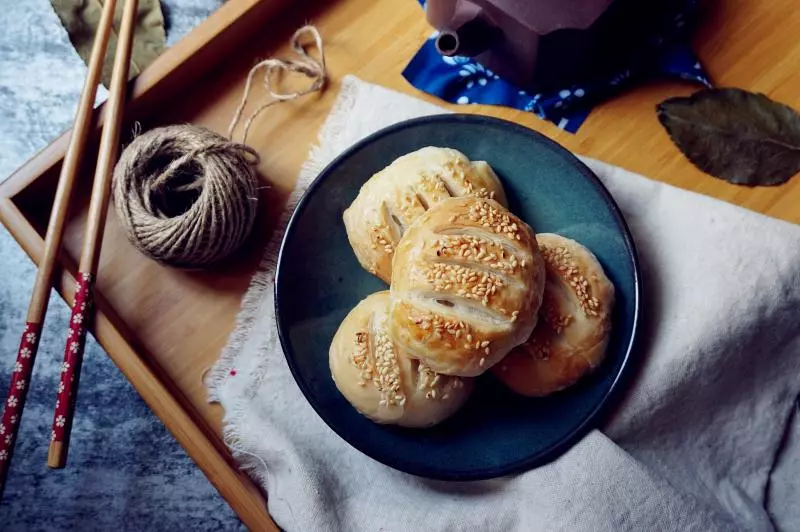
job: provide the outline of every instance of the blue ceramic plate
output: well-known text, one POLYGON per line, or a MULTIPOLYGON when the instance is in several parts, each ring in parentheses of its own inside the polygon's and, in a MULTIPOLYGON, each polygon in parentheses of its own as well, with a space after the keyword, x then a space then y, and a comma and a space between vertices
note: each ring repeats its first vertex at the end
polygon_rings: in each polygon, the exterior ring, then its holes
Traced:
POLYGON ((519 125, 488 117, 468 115, 439 115, 407 121, 385 129, 359 142, 331 163, 311 185, 292 216, 282 244, 276 278, 276 312, 281 342, 291 371, 310 404, 336 433, 368 456, 401 471, 436 479, 463 480, 497 477, 535 467, 555 458, 595 425, 602 410, 620 384, 632 349, 639 316, 641 286, 634 244, 623 217, 611 196, 594 174, 573 155, 546 137, 519 125), (573 387, 547 398, 525 398, 511 393, 489 375, 481 376, 476 390, 466 405, 452 418, 431 429, 406 429, 375 424, 357 413, 339 393, 329 373, 328 352, 330 343, 343 317, 364 297, 387 286, 361 268, 349 245, 341 215, 367 179, 400 156, 429 145, 455 148, 473 160, 487 160, 503 182, 511 210, 529 223, 537 232, 555 232, 583 243, 596 254, 616 288, 614 327, 606 359, 596 372, 573 387))

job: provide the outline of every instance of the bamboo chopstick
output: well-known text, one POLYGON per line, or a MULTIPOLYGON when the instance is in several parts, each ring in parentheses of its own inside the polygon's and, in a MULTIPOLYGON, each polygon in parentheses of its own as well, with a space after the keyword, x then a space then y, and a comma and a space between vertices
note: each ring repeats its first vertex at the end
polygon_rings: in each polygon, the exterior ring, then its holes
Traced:
POLYGON ((0 500, 3 494, 30 382, 41 330, 44 322, 56 262, 61 246, 64 227, 77 174, 80 168, 92 122, 92 116, 97 88, 101 76, 104 58, 112 27, 116 0, 106 0, 101 16, 88 65, 88 70, 77 109, 69 145, 62 166, 45 239, 43 256, 38 269, 20 345, 0 424, 0 500))
POLYGON ((120 130, 123 116, 138 0, 127 0, 124 7, 120 31, 116 51, 108 101, 106 105, 106 119, 103 128, 80 261, 78 278, 68 332, 48 455, 48 466, 52 468, 63 468, 66 464, 67 455, 85 342, 88 320, 90 316, 93 296, 93 281, 96 274, 109 200, 113 168, 117 158, 120 130))

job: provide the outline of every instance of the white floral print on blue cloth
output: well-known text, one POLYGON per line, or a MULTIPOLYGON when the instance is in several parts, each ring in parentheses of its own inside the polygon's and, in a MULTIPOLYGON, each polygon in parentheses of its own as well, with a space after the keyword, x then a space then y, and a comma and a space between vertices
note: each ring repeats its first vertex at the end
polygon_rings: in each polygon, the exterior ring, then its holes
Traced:
MULTIPOLYGON (((677 1, 673 19, 653 34, 646 45, 648 61, 621 70, 605 78, 548 92, 531 94, 502 79, 469 57, 444 57, 436 50, 435 39, 438 33, 434 32, 405 68, 403 74, 406 80, 418 89, 452 103, 501 105, 531 112, 574 134, 586 119, 594 105, 613 96, 633 84, 647 79, 666 78, 679 79, 711 86, 705 71, 690 46, 686 20, 696 11, 698 0, 677 1)), ((423 8, 426 0, 419 0, 423 8)))

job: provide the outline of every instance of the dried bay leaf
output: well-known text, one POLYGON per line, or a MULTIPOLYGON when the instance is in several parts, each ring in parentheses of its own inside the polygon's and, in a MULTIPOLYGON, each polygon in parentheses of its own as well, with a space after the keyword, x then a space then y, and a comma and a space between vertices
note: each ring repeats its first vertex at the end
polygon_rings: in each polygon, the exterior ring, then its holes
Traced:
POLYGON ((658 118, 676 145, 693 164, 706 173, 734 184, 753 186, 764 185, 778 185, 786 182, 800 170, 800 114, 792 108, 774 101, 762 94, 731 88, 702 90, 687 97, 670 98, 657 106, 658 118))
MULTIPOLYGON (((165 50, 165 36, 164 19, 159 0, 139 0, 137 8, 137 17, 129 75, 129 80, 138 74, 165 50)), ((82 59, 88 64, 94 38, 101 16, 102 9, 106 0, 50 0, 53 8, 67 32, 71 42, 82 59)), ((114 25, 103 65, 102 80, 104 85, 108 87, 111 77, 116 46, 125 0, 117 0, 115 8, 114 25)))

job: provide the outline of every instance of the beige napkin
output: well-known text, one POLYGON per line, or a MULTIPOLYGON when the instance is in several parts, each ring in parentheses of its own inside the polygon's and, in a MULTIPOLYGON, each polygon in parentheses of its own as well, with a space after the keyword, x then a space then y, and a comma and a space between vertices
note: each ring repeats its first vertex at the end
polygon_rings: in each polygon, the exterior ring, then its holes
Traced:
MULTIPOLYGON (((275 327, 272 285, 279 230, 245 299, 238 326, 209 380, 210 395, 225 407, 226 436, 238 460, 268 492, 270 514, 286 530, 521 530, 617 531, 622 530, 772 530, 775 522, 792 522, 787 494, 798 485, 798 460, 786 459, 778 491, 770 494, 772 518, 766 508, 768 483, 800 386, 800 228, 703 196, 670 187, 597 161, 587 161, 620 204, 639 248, 646 281, 642 342, 634 356, 640 368, 621 406, 606 426, 594 431, 553 463, 513 477, 470 483, 446 483, 414 477, 383 466, 350 447, 325 425, 303 398, 285 363, 275 327)), ((347 76, 337 101, 303 169, 290 208, 320 169, 351 144, 377 129, 406 118, 442 112, 439 107, 347 76)))

